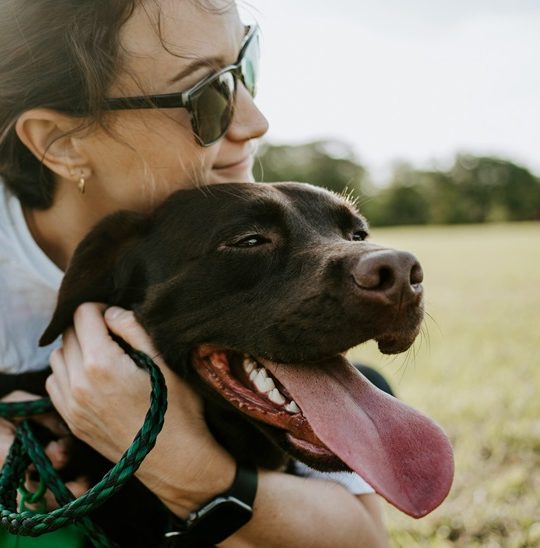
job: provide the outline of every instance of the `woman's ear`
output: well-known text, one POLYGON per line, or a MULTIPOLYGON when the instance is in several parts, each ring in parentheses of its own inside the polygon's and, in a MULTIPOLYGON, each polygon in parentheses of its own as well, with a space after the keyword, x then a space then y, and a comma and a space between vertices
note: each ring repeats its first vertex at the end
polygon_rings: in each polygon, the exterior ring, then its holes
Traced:
POLYGON ((89 170, 89 160, 78 145, 78 139, 75 132, 81 125, 79 121, 69 116, 50 109, 37 108, 26 111, 18 118, 15 128, 17 134, 22 143, 30 150, 35 157, 54 173, 65 179, 71 179, 80 177, 81 173, 89 170))

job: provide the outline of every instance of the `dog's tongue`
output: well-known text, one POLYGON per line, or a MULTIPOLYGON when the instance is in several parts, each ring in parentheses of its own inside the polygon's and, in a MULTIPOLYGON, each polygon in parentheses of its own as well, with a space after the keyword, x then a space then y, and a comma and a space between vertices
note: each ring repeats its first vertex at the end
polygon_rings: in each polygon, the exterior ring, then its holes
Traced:
POLYGON ((260 360, 286 388, 299 406, 318 438, 349 467, 360 475, 381 495, 397 508, 414 517, 421 517, 430 512, 442 502, 448 493, 453 479, 453 458, 451 446, 444 432, 433 421, 398 400, 376 388, 353 367, 345 358, 340 356, 315 364, 293 367, 260 360))

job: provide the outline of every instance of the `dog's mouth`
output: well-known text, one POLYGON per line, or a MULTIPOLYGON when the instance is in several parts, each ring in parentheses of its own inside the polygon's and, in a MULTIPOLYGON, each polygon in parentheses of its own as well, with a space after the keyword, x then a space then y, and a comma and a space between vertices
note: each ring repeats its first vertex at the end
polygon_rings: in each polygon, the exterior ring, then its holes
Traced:
POLYGON ((430 512, 440 504, 449 492, 453 476, 453 460, 451 447, 445 434, 433 421, 398 400, 376 388, 366 379, 341 355, 318 361, 302 364, 284 364, 210 345, 201 345, 194 353, 194 366, 200 377, 238 410, 254 419, 283 431, 295 454, 305 455, 307 463, 319 462, 322 469, 328 463, 340 461, 359 474, 382 496, 395 506, 413 517, 420 517, 430 512))
POLYGON ((306 460, 317 463, 324 467, 337 460, 335 454, 316 436, 301 409, 285 387, 272 372, 254 357, 229 350, 219 349, 210 345, 202 345, 195 353, 195 368, 202 379, 238 410, 256 420, 285 432, 287 443, 306 460))

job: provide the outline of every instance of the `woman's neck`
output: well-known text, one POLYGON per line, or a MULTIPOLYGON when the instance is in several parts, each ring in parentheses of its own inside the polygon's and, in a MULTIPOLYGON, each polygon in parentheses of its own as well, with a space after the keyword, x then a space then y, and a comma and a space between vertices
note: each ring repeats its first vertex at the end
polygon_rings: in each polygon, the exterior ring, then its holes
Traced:
POLYGON ((64 193, 62 185, 58 185, 57 192, 53 206, 45 210, 27 208, 23 206, 23 210, 26 222, 32 236, 38 245, 43 251, 61 270, 65 271, 78 244, 99 220, 108 213, 107 211, 99 212, 99 208, 92 208, 90 200, 85 201, 85 196, 81 195, 70 186, 69 193, 64 193))

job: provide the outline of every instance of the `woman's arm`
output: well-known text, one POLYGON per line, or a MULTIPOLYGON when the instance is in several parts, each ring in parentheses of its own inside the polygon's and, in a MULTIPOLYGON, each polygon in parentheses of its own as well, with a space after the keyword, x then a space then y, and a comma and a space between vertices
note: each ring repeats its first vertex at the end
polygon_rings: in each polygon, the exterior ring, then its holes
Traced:
POLYGON ((256 498, 252 520, 234 535, 221 544, 225 548, 263 547, 268 548, 295 548, 306 545, 311 548, 348 547, 362 548, 381 547, 387 546, 385 529, 377 496, 373 494, 354 496, 341 485, 330 481, 302 478, 275 472, 264 471, 260 473, 258 494, 256 498))
MULTIPOLYGON (((109 308, 103 321, 103 305, 85 304, 78 308, 74 318, 74 327, 64 334, 64 346, 51 355, 52 376, 47 380, 47 388, 56 407, 75 435, 113 461, 117 461, 133 439, 141 425, 149 403, 150 382, 146 373, 138 369, 108 334, 108 328, 134 347, 155 357, 156 353, 148 337, 130 312, 109 308)), ((284 473, 261 470, 253 516, 250 522, 223 543, 223 547, 279 547, 386 546, 386 538, 379 508, 374 495, 354 496, 342 486, 333 482, 296 477, 284 473)), ((137 472, 138 478, 150 489, 178 516, 185 517, 215 496, 227 490, 233 481, 236 465, 233 459, 213 438, 205 425, 201 399, 157 358, 166 379, 170 401, 163 430, 156 444, 137 472)))

